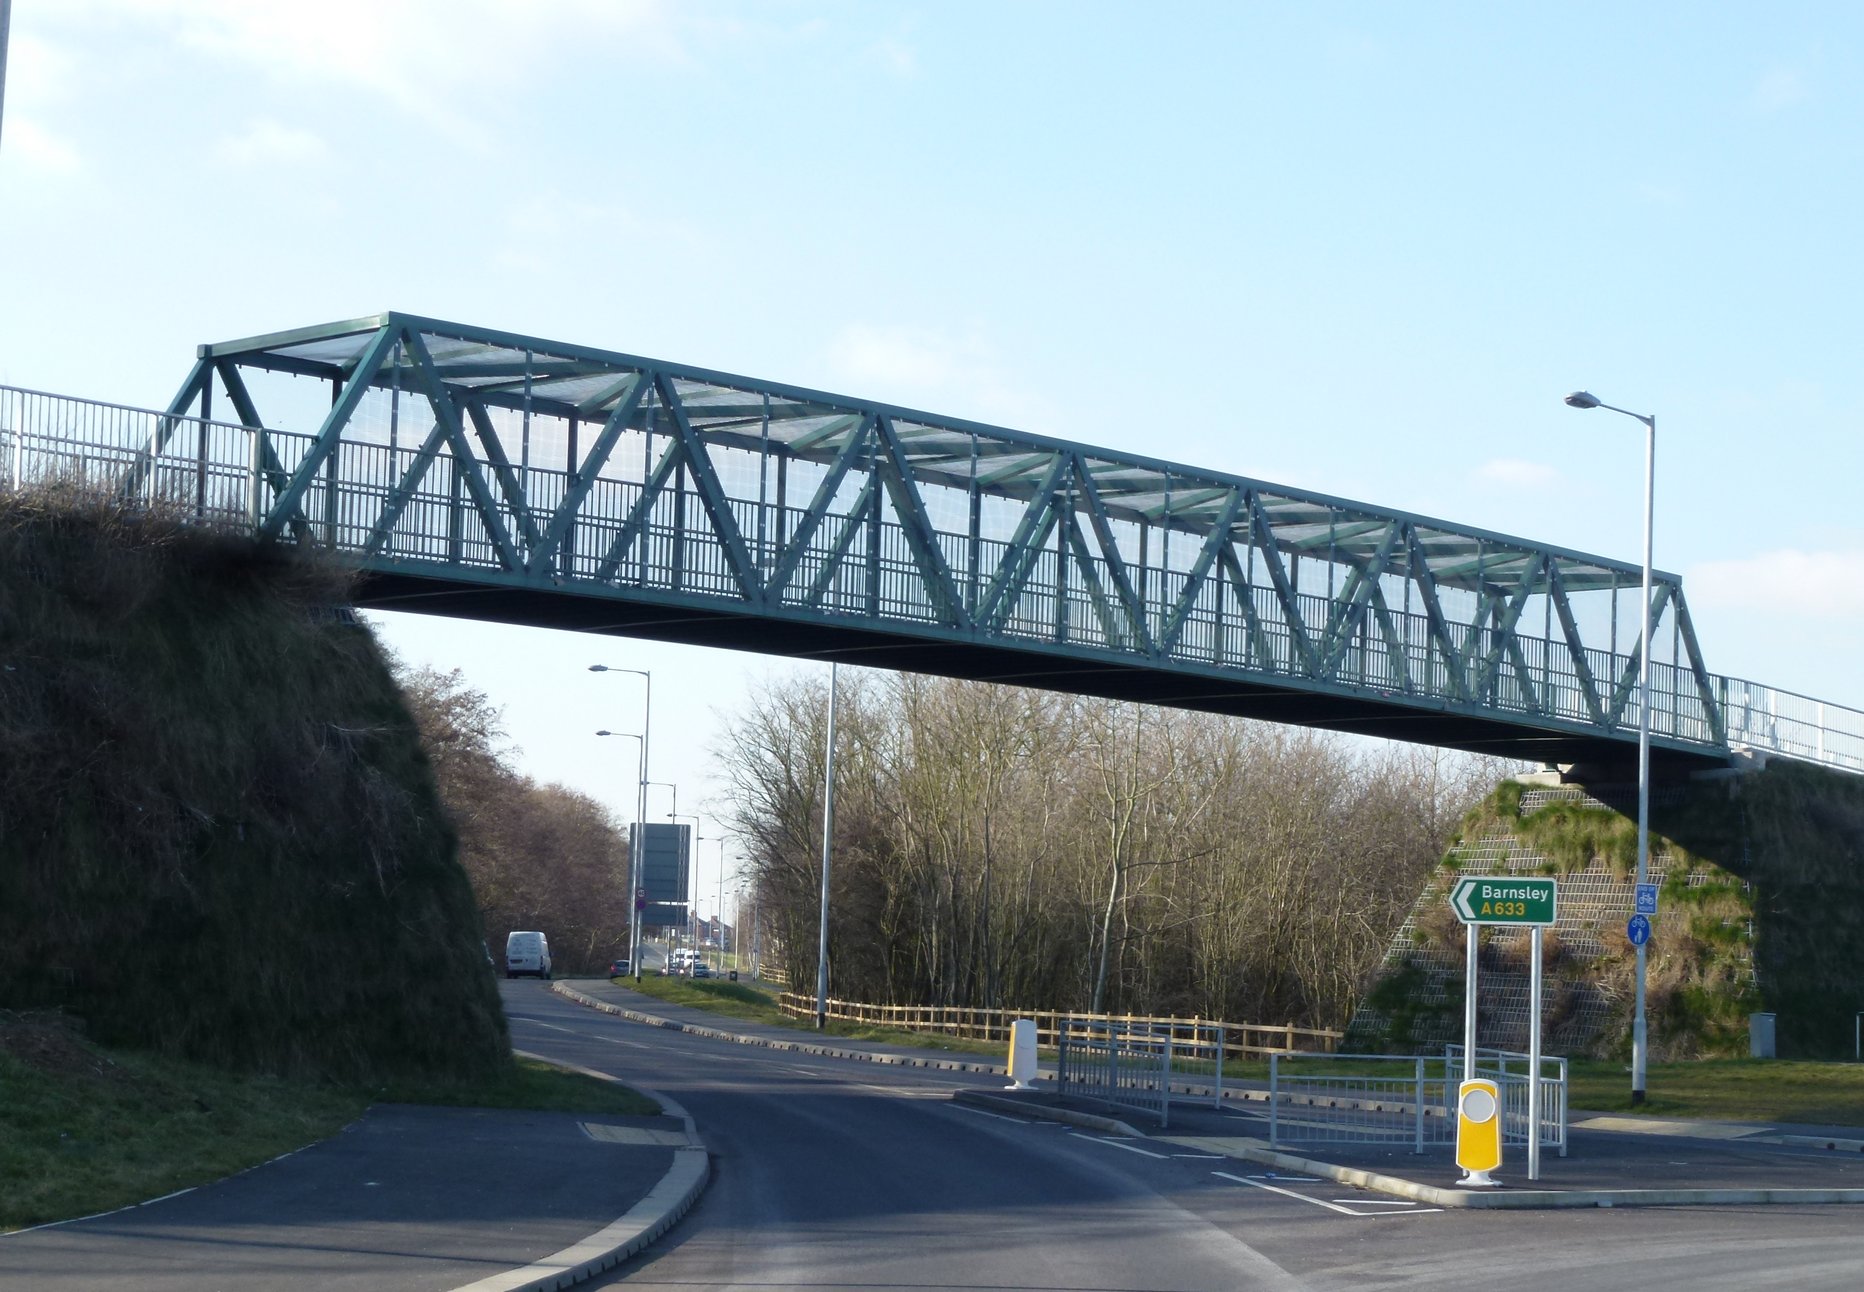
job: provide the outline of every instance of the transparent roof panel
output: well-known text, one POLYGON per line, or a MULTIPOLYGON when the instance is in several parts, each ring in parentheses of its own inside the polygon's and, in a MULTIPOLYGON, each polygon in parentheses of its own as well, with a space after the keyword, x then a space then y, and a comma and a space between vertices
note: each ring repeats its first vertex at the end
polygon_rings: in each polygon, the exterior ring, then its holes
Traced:
MULTIPOLYGON (((605 417, 633 393, 649 369, 668 382, 690 425, 713 443, 780 454, 827 466, 857 437, 884 423, 908 469, 921 484, 1027 504, 1052 478, 1076 506, 1090 493, 1111 518, 1205 535, 1244 496, 1254 500, 1274 545, 1292 556, 1368 566, 1384 555, 1383 570, 1394 575, 1411 571, 1420 554, 1438 580, 1453 586, 1501 588, 1518 584, 1522 572, 1548 557, 1567 591, 1625 587, 1638 573, 1627 565, 1260 482, 863 401, 604 351, 396 314, 385 315, 205 347, 205 352, 240 364, 344 379, 386 327, 419 336, 444 384, 487 408, 527 408, 558 416, 605 417), (1395 526, 1407 526, 1406 542, 1393 535, 1395 526)), ((630 426, 671 429, 657 390, 638 401, 630 426)), ((1229 537, 1239 543, 1261 541, 1244 509, 1229 537)), ((416 390, 415 374, 385 369, 373 380, 416 390)), ((404 346, 400 361, 405 370, 416 361, 404 346)))

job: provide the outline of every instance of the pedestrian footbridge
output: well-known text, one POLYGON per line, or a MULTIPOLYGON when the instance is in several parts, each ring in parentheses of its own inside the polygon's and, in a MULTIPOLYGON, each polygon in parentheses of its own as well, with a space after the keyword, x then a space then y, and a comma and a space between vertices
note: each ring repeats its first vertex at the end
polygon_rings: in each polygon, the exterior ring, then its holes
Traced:
MULTIPOLYGON (((819 658, 1208 710, 1549 762, 1620 762, 1637 741, 1641 567, 1442 521, 1192 467, 761 380, 391 312, 367 318, 205 346, 170 406, 154 412, 17 389, 0 389, 0 471, 11 485, 75 478, 286 543, 338 553, 361 568, 358 604, 819 658)), ((1652 589, 1651 730, 1657 762, 1712 765, 1744 747, 1864 771, 1864 713, 1712 673, 1702 656, 1678 577, 1657 572, 1652 589)))

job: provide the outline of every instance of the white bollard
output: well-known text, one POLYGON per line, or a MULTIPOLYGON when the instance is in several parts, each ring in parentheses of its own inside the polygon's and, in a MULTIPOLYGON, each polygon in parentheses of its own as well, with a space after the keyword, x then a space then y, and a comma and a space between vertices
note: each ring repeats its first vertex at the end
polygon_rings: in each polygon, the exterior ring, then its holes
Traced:
POLYGON ((1005 1089, 1016 1090, 1034 1089, 1032 1082, 1037 1075, 1037 1030, 1034 1020, 1020 1019, 1012 1022, 1008 1058, 1008 1070, 1013 1083, 1005 1089))

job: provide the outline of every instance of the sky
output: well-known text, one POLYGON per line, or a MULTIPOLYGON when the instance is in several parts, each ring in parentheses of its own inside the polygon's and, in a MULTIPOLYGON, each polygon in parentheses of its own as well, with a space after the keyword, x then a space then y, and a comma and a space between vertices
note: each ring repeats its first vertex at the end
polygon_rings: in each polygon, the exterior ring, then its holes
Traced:
MULTIPOLYGON (((1864 708, 1864 401, 1858 389, 1864 181, 1864 8, 1853 4, 1049 3, 546 0, 322 0, 312 8, 225 0, 15 0, 0 138, 0 383, 146 406, 168 402, 201 343, 397 310, 817 388, 1189 463, 1633 562, 1641 559, 1643 427, 1560 402, 1574 388, 1659 419, 1654 563, 1680 575, 1710 670, 1864 708)), ((501 706, 520 768, 633 814, 633 746, 591 732, 639 729, 639 679, 587 672, 593 662, 654 672, 652 775, 714 836, 725 804, 710 750, 724 720, 761 683, 822 667, 626 640, 383 615, 382 637, 411 663, 457 669, 501 706)), ((722 848, 699 845, 703 885, 722 848)))

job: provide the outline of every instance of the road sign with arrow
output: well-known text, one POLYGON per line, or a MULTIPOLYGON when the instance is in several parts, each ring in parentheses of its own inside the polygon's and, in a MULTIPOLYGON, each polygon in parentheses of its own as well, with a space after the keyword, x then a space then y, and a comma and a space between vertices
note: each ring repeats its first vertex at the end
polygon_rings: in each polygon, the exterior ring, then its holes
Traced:
POLYGON ((1550 926, 1556 922, 1557 901, 1556 882, 1553 878, 1527 877, 1464 877, 1457 882, 1451 893, 1451 904, 1459 919, 1466 924, 1533 926, 1550 926))

